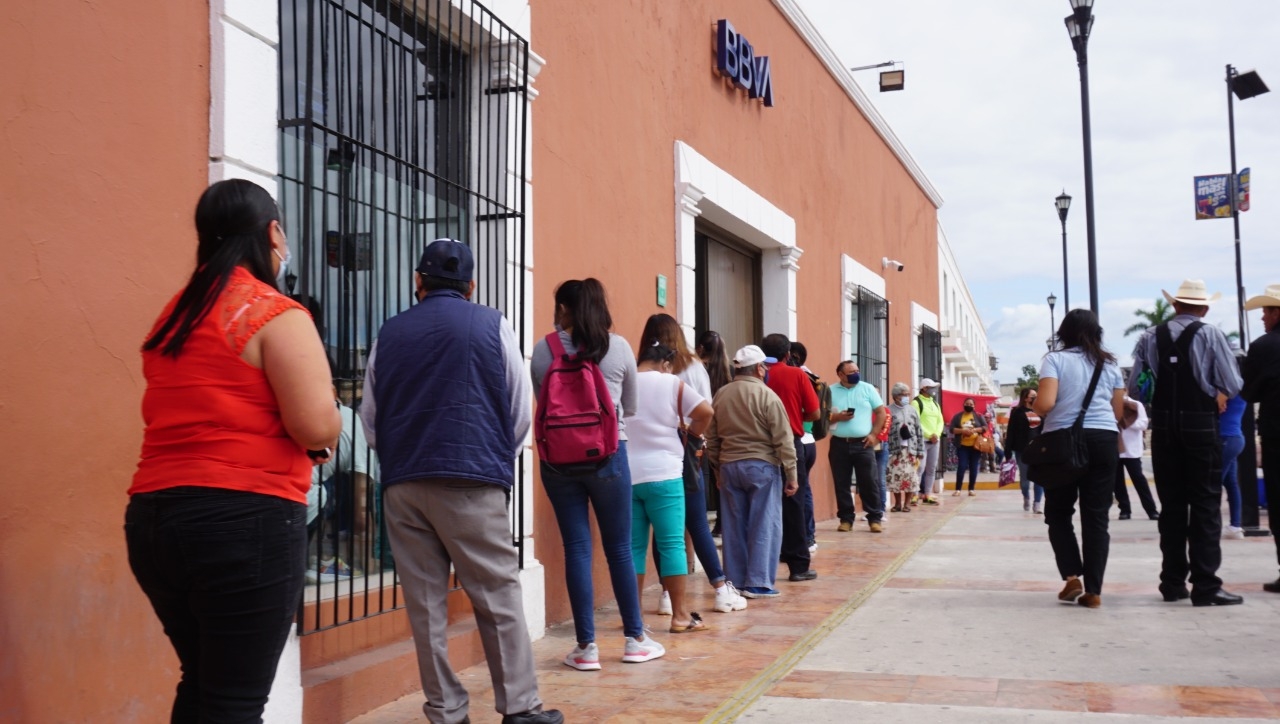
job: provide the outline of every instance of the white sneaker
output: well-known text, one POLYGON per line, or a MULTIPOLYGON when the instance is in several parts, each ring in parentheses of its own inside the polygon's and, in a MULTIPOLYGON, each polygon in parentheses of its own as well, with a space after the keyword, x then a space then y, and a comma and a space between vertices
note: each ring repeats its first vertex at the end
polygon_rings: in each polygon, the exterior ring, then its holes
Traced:
POLYGON ((581 671, 590 671, 601 670, 599 659, 598 647, 595 643, 591 643, 584 647, 578 646, 565 657, 564 662, 566 665, 581 671))
POLYGON ((747 608, 747 600, 737 590, 731 582, 726 581, 724 586, 716 589, 716 598, 714 610, 718 612, 729 612, 739 610, 743 610, 747 608))
POLYGON ((670 596, 668 591, 664 590, 657 610, 657 615, 666 616, 671 616, 673 612, 670 596))
POLYGON ((1243 539, 1245 536, 1241 527, 1231 526, 1225 526, 1223 529, 1222 538, 1227 539, 1243 539))
POLYGON ((1042 512, 1041 503, 1034 503, 1033 505, 1032 512, 1035 514, 1041 514, 1042 512))
POLYGON ((631 637, 626 637, 624 654, 621 660, 625 663, 640 663, 661 657, 665 654, 665 648, 650 636, 646 636, 645 641, 638 641, 631 637))
POLYGON ((818 548, 818 544, 815 542, 808 547, 808 549, 811 554, 815 553, 818 548))

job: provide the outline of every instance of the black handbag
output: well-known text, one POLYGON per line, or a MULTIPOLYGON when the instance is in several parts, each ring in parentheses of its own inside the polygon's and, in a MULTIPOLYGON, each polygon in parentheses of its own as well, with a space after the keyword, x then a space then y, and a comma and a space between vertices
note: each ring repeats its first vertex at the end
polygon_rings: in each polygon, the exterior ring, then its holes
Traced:
POLYGON ((1083 423, 1086 412, 1097 387, 1104 363, 1098 362, 1075 422, 1071 427, 1042 433, 1029 443, 1023 453, 1023 458, 1028 465, 1028 478, 1046 489, 1057 489, 1074 484, 1088 468, 1089 458, 1083 431, 1083 423))
POLYGON ((677 399, 677 412, 679 419, 679 428, 678 433, 682 443, 683 451, 683 470, 682 474, 685 493, 698 493, 700 489, 699 485, 701 461, 703 450, 703 439, 689 435, 688 428, 684 421, 683 412, 683 395, 684 383, 681 381, 677 399))

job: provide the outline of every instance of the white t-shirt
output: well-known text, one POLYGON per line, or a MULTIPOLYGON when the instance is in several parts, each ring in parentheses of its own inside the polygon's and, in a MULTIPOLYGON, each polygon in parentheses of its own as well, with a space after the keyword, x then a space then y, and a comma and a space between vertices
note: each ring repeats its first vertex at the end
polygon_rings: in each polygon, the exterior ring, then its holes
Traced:
POLYGON ((705 399, 690 386, 685 384, 682 398, 683 410, 677 411, 676 403, 682 381, 674 375, 655 371, 643 371, 637 375, 637 404, 635 414, 626 420, 628 432, 627 454, 633 484, 681 479, 683 471, 683 450, 678 434, 680 414, 686 417, 705 399))

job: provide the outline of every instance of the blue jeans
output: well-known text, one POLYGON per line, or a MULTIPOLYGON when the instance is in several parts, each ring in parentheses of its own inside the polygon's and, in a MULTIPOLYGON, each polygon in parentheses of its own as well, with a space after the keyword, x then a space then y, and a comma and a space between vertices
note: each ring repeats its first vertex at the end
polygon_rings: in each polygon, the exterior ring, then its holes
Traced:
POLYGON ((124 517, 129 566, 160 621, 180 663, 181 675, 171 713, 173 722, 228 722, 259 721, 274 680, 278 663, 302 595, 306 549, 306 505, 273 496, 214 488, 180 487, 132 496, 124 517))
POLYGON ((612 586, 622 620, 625 636, 636 637, 643 634, 643 626, 635 570, 632 558, 631 526, 632 522, 632 489, 625 441, 620 441, 617 453, 599 469, 590 473, 567 474, 543 463, 541 467, 541 477, 550 502, 555 512, 565 551, 565 574, 578 643, 582 645, 594 642, 594 598, 592 572, 592 539, 587 503, 594 511, 609 569, 612 586))
MULTIPOLYGON (((707 522, 706 494, 704 490, 705 480, 702 469, 699 469, 698 490, 694 492, 685 491, 685 528, 688 533, 696 555, 704 570, 710 583, 714 586, 727 579, 720 562, 720 554, 707 522)), ((660 559, 655 555, 655 573, 662 577, 663 573, 660 559)), ((655 539, 654 545, 655 551, 659 548, 655 539)))
POLYGON ((1241 527, 1241 495, 1238 478, 1238 459, 1245 446, 1245 438, 1241 435, 1221 437, 1223 450, 1222 458, 1223 462, 1223 487, 1228 498, 1230 521, 1230 525, 1234 527, 1241 527))
POLYGON ((974 491, 976 484, 976 478, 982 455, 974 447, 957 444, 956 445, 958 459, 956 485, 956 492, 961 490, 966 470, 969 474, 969 491, 974 491))
POLYGON ((659 561, 663 572, 659 574, 669 576, 688 575, 687 553, 684 544, 685 518, 685 499, 683 478, 632 484, 632 544, 633 562, 637 575, 645 573, 645 565, 651 524, 655 541, 654 560, 659 561))
POLYGON ((1040 485, 1035 483, 1028 478, 1028 471, 1029 465, 1023 461, 1023 456, 1021 452, 1014 453, 1019 475, 1020 486, 1024 500, 1029 500, 1032 496, 1031 488, 1034 487, 1034 503, 1041 503, 1044 493, 1044 488, 1040 485))
POLYGON ((774 588, 782 540, 782 519, 781 515, 782 477, 780 468, 773 463, 750 459, 721 464, 719 471, 720 481, 724 568, 730 579, 743 588, 753 587, 774 588))

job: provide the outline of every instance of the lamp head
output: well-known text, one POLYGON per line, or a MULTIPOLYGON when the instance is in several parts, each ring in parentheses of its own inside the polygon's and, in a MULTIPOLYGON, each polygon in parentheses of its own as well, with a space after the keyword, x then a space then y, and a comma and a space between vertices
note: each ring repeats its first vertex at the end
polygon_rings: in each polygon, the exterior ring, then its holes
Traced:
POLYGON ((1270 92, 1268 87, 1255 70, 1250 70, 1242 73, 1233 74, 1229 81, 1233 92, 1239 100, 1244 100, 1270 92))
POLYGON ((1050 307, 1051 311, 1055 308, 1057 299, 1056 295, 1051 293, 1047 298, 1047 302, 1050 307))
POLYGON ((1065 190, 1055 198, 1055 204, 1061 221, 1065 223, 1071 203, 1072 197, 1066 194, 1065 190))
POLYGON ((1088 5, 1084 5, 1075 8, 1073 14, 1068 16, 1064 19, 1073 47, 1079 55, 1086 50, 1095 17, 1091 14, 1091 1, 1088 5))

